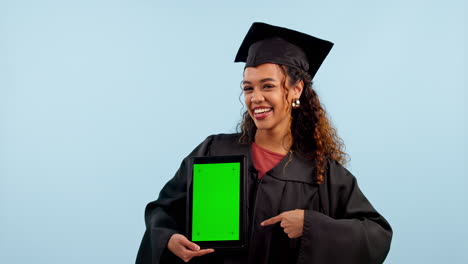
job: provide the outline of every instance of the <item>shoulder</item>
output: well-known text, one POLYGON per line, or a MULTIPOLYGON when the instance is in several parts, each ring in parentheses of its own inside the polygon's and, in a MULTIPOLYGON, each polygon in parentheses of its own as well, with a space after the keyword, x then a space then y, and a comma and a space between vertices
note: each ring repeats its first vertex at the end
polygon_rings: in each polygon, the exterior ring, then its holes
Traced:
POLYGON ((228 134, 226 133, 222 133, 220 134, 214 134, 209 136, 208 138, 210 138, 214 144, 239 144, 240 133, 232 133, 228 134))
POLYGON ((249 148, 249 144, 241 144, 239 141, 241 135, 238 133, 233 133, 231 134, 220 134, 212 135, 212 143, 210 151, 210 155, 214 156, 229 155, 247 155, 249 148))
POLYGON ((244 152, 244 148, 248 146, 247 145, 239 143, 240 133, 233 133, 229 134, 223 133, 221 134, 214 134, 207 137, 207 138, 196 148, 202 150, 197 153, 200 155, 212 156, 219 155, 235 155, 240 153, 238 152, 244 152))
POLYGON ((340 163, 337 161, 333 159, 329 159, 327 162, 327 168, 326 179, 325 179, 329 184, 336 185, 345 185, 354 184, 356 180, 355 176, 346 168, 340 163))

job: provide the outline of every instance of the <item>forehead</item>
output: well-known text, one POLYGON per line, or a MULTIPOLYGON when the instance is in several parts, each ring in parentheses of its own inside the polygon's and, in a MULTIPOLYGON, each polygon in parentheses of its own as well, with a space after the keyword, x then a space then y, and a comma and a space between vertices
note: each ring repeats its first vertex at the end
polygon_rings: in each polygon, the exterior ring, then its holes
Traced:
POLYGON ((267 78, 272 78, 276 80, 280 80, 283 76, 283 73, 279 65, 271 63, 266 63, 253 67, 246 67, 243 74, 245 82, 246 81, 256 81, 261 80, 267 78))

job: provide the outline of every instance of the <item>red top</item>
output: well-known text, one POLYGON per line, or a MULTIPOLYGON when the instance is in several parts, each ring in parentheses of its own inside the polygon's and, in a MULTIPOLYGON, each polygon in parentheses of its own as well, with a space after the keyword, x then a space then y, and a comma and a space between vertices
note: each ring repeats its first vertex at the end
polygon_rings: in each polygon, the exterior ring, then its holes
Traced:
POLYGON ((253 164, 256 169, 258 172, 258 178, 261 179, 264 175, 267 172, 276 166, 286 155, 270 151, 264 148, 253 142, 252 145, 252 152, 253 164))

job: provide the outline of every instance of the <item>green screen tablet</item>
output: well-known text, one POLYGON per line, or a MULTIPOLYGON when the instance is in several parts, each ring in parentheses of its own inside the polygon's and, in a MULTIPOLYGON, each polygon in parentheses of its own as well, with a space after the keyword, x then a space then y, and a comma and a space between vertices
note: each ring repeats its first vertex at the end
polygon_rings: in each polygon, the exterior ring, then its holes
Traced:
POLYGON ((245 246, 245 183, 244 179, 245 163, 245 156, 216 156, 214 157, 195 157, 191 158, 190 163, 187 209, 188 239, 204 247, 219 248, 241 248, 245 246))

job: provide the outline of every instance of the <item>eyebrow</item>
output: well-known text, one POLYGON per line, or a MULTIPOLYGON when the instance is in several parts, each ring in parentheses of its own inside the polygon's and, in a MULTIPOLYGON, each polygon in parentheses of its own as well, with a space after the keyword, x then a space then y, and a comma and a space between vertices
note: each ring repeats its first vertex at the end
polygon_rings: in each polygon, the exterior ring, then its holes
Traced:
MULTIPOLYGON (((275 79, 271 78, 265 78, 263 79, 262 80, 261 78, 260 83, 262 83, 270 81, 276 81, 275 79)), ((251 84, 251 82, 249 81, 245 81, 245 80, 241 83, 244 84, 251 84)))

